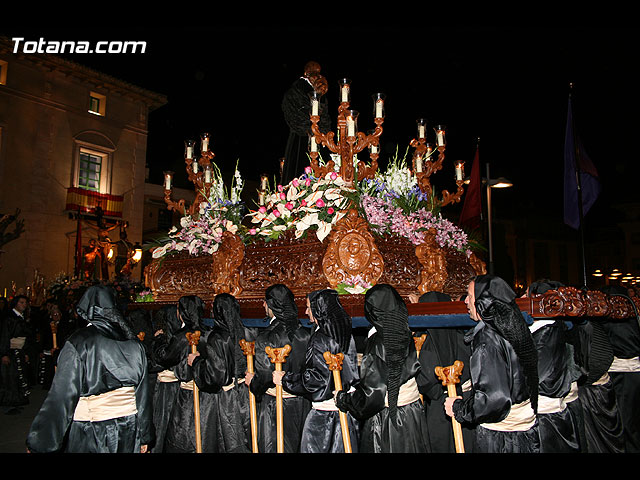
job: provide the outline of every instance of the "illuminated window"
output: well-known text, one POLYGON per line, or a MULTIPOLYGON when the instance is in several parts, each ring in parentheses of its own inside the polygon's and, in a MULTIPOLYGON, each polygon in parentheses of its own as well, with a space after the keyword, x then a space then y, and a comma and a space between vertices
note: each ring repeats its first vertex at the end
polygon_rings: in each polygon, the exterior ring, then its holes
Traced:
POLYGON ((0 60, 0 85, 5 85, 6 83, 7 74, 8 64, 5 60, 0 60))
POLYGON ((105 115, 106 107, 106 96, 99 94, 95 92, 90 93, 88 112, 98 115, 103 116, 105 115))
POLYGON ((80 151, 80 158, 78 176, 78 186, 85 189, 99 191, 101 182, 102 166, 103 158, 104 157, 87 152, 80 151))

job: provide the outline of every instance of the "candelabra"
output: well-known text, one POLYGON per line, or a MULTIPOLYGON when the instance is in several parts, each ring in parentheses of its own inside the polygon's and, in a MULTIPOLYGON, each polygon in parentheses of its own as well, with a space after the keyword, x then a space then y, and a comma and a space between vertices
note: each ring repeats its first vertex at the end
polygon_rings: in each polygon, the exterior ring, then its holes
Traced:
MULTIPOLYGON (((411 140, 410 145, 415 149, 412 158, 412 168, 418 184, 421 190, 431 197, 433 189, 429 178, 435 173, 442 169, 445 157, 446 142, 445 127, 439 124, 435 128, 436 141, 435 150, 433 145, 427 142, 426 127, 426 123, 424 119, 417 119, 417 137, 411 140), (436 154, 437 150, 437 158, 433 158, 436 154)), ((464 191, 464 162, 457 162, 455 166, 455 171, 457 191, 452 194, 446 190, 442 190, 442 199, 437 202, 441 207, 453 203, 459 202, 464 191)))
POLYGON ((369 146, 371 163, 367 164, 361 160, 357 163, 357 179, 373 178, 377 169, 379 138, 382 132, 382 125, 384 121, 384 95, 380 93, 374 95, 374 121, 376 125, 375 129, 372 133, 366 134, 357 131, 357 120, 359 113, 354 110, 350 109, 350 80, 343 78, 340 82, 340 103, 338 108, 337 127, 337 139, 335 132, 322 133, 317 125, 320 119, 318 112, 319 104, 319 96, 315 91, 311 95, 311 112, 310 116, 312 135, 310 139, 310 150, 311 166, 316 177, 324 177, 327 173, 335 171, 335 163, 333 159, 329 160, 325 165, 320 165, 318 158, 318 145, 322 145, 340 156, 340 175, 347 184, 351 184, 356 176, 356 169, 354 165, 354 156, 369 146))
POLYGON ((188 214, 193 215, 199 207, 200 203, 208 198, 210 191, 214 184, 213 160, 216 156, 210 149, 210 136, 207 132, 201 135, 201 146, 199 159, 195 155, 195 143, 192 139, 185 142, 185 161, 188 180, 194 184, 195 190, 195 197, 194 201, 189 208, 186 207, 184 198, 177 201, 172 200, 172 185, 174 172, 170 171, 164 171, 164 198, 169 210, 176 210, 184 215, 188 214))

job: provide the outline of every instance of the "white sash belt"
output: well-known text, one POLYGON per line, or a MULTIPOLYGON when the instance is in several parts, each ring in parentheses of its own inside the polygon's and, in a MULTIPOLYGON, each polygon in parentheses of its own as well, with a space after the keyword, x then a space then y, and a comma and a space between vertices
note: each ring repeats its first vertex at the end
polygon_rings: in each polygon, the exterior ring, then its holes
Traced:
POLYGON ((558 413, 564 411, 566 407, 565 397, 557 398, 549 397, 542 395, 538 395, 538 414, 547 414, 558 413))
POLYGON ((609 369, 609 372, 626 372, 624 373, 633 372, 640 372, 640 357, 637 356, 632 358, 626 359, 615 357, 609 369))
POLYGON ((469 379, 463 383, 461 387, 462 391, 466 393, 466 392, 471 391, 472 388, 472 384, 471 379, 469 379))
POLYGON ((536 419, 535 414, 529 400, 528 400, 519 404, 512 405, 509 413, 505 419, 499 422, 491 423, 482 423, 481 426, 487 429, 492 430, 509 432, 512 431, 526 431, 534 426, 536 419))
POLYGON ((178 380, 173 371, 169 370, 163 370, 163 371, 157 373, 157 381, 160 382, 166 383, 177 382, 178 380))
MULTIPOLYGON (((410 379, 404 384, 400 387, 399 392, 397 406, 404 406, 414 402, 420 398, 417 383, 415 377, 410 379)), ((388 406, 388 392, 385 398, 385 406, 389 407, 388 406)))
MULTIPOLYGON (((283 399, 294 398, 297 396, 286 392, 283 388, 282 393, 282 397, 283 399)), ((274 397, 276 396, 276 387, 272 387, 266 390, 266 394, 267 394, 274 397)))
POLYGON ((134 387, 122 387, 102 394, 84 397, 80 397, 74 413, 73 421, 82 421, 97 422, 126 416, 138 413, 137 412, 135 393, 134 387))
POLYGON ((603 385, 609 382, 610 381, 610 377, 608 373, 609 372, 605 372, 600 378, 591 385, 603 385))
POLYGON ((578 399, 578 387, 577 382, 572 382, 570 392, 566 395, 564 400, 566 404, 570 403, 578 399))
MULTIPOLYGON (((338 411, 334 398, 333 397, 327 400, 319 402, 312 402, 312 408, 316 410, 327 411, 338 411)), ((353 387, 351 387, 348 392, 351 393, 356 389, 353 387)))
POLYGON ((15 337, 10 339, 10 349, 22 349, 24 346, 26 341, 26 337, 15 337))
POLYGON ((194 382, 195 381, 191 380, 187 382, 180 382, 180 387, 181 389, 193 391, 194 387, 194 382))

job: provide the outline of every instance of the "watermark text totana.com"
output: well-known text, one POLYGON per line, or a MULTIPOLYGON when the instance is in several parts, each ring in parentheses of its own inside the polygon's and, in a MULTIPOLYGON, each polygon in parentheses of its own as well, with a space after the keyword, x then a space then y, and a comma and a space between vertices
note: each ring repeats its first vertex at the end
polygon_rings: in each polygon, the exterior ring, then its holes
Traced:
POLYGON ((42 37, 37 40, 27 40, 23 37, 12 37, 14 44, 13 53, 32 54, 41 53, 60 54, 126 54, 145 53, 146 49, 146 41, 69 41, 46 40, 42 37))

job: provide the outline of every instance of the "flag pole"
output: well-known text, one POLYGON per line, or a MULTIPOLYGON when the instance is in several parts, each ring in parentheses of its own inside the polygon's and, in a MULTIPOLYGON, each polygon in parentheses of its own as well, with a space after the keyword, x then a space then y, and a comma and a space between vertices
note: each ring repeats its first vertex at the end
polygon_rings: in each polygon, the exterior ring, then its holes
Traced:
POLYGON ((580 156, 579 146, 576 136, 575 122, 573 116, 572 97, 573 83, 570 83, 569 100, 569 104, 571 119, 571 124, 573 147, 575 154, 575 160, 574 165, 577 189, 579 220, 579 226, 578 230, 579 238, 579 251, 582 269, 582 278, 583 288, 587 289, 587 280, 586 263, 584 237, 584 229, 583 225, 584 221, 583 205, 582 200, 582 188, 580 174, 580 169, 578 164, 580 156))

